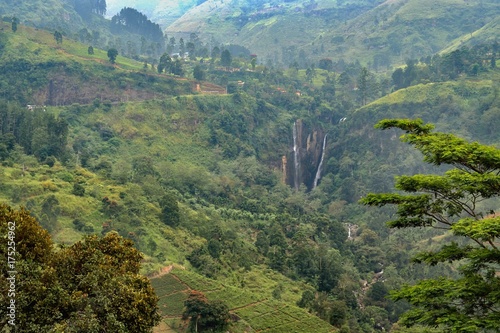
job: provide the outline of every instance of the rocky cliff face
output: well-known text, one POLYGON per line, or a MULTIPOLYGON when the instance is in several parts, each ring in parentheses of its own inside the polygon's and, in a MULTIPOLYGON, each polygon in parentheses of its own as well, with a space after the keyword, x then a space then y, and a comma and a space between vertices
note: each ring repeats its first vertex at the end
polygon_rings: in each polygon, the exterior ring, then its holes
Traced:
POLYGON ((313 188, 314 182, 321 159, 323 144, 325 133, 320 129, 312 128, 306 124, 299 118, 293 125, 291 136, 291 148, 288 154, 282 158, 282 164, 283 180, 289 185, 297 189, 303 184, 310 190, 313 188))

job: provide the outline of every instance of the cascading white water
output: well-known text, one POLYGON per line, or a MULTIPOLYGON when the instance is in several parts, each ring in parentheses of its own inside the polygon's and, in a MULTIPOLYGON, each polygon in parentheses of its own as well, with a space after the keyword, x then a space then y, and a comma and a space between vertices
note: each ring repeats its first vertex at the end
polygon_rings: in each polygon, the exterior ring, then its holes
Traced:
POLYGON ((293 141, 294 161, 294 183, 295 189, 299 189, 299 178, 300 166, 299 153, 299 149, 297 139, 297 126, 296 122, 294 122, 293 127, 293 141))
POLYGON ((318 166, 317 170, 313 184, 313 189, 317 187, 318 182, 321 177, 322 166, 324 159, 325 155, 325 151, 327 139, 327 135, 325 135, 323 142, 322 151, 319 165, 318 166))

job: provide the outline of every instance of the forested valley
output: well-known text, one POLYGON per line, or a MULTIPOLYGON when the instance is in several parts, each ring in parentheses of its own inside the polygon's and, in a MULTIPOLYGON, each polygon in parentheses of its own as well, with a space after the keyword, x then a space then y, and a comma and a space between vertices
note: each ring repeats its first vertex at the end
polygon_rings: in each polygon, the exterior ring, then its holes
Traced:
MULTIPOLYGON (((394 66, 341 57, 314 56, 304 52, 278 60, 262 59, 247 46, 206 39, 197 32, 167 36, 159 25, 129 6, 106 21, 106 1, 64 2, 64 10, 80 17, 54 26, 42 26, 21 12, 7 13, 4 1, 0 26, 0 221, 2 256, 8 258, 10 221, 16 220, 16 298, 9 297, 9 260, 2 261, 0 322, 6 332, 298 332, 498 332, 499 276, 498 229, 500 151, 499 48, 497 39, 488 37, 497 28, 489 22, 470 39, 441 46, 442 51, 404 59, 396 48, 393 55, 394 66), (9 321, 8 303, 15 299, 16 328, 9 321), (86 22, 94 22, 94 32, 86 22)), ((303 11, 322 12, 312 2, 303 11)), ((372 8, 361 0, 354 8, 372 8)), ((45 5, 60 8, 55 0, 45 5)))

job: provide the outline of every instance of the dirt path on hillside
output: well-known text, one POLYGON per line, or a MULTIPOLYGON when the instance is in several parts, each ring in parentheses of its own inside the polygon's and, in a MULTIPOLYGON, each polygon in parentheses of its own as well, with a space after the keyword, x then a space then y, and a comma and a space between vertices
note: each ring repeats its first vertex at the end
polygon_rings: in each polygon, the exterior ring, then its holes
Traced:
POLYGON ((258 301, 247 304, 243 306, 238 307, 231 309, 230 308, 230 312, 233 312, 237 310, 243 309, 254 306, 261 304, 267 301, 268 301, 268 299, 265 299, 258 301))
POLYGON ((153 279, 158 278, 170 273, 174 267, 173 265, 171 265, 163 267, 160 271, 149 276, 148 277, 149 279, 153 279))

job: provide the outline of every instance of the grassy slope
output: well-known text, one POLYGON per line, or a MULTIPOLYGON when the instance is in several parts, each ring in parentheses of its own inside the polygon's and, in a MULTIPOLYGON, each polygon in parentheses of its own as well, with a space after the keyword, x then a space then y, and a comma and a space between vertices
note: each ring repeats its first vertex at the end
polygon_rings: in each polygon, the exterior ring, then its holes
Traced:
MULTIPOLYGON (((4 61, 21 58, 39 62, 51 60, 56 61, 63 61, 74 60, 91 66, 96 62, 102 64, 110 64, 106 53, 108 52, 94 47, 94 55, 88 55, 88 46, 70 39, 63 37, 63 44, 57 44, 54 37, 49 31, 30 27, 23 25, 18 25, 18 30, 14 33, 10 31, 10 24, 5 22, 1 22, 1 27, 9 36, 8 43, 2 55, 1 61, 4 61)), ((129 70, 140 70, 144 64, 131 59, 118 56, 116 61, 118 67, 129 70)))
MULTIPOLYGON (((109 219, 101 210, 102 206, 101 199, 105 196, 118 200, 120 192, 138 191, 130 184, 118 184, 112 181, 104 174, 98 174, 82 168, 66 168, 60 165, 51 168, 37 163, 33 158, 23 155, 18 158, 19 163, 26 165, 29 170, 22 172, 22 166, 18 164, 2 168, 3 183, 1 197, 3 201, 16 206, 20 204, 32 206, 33 213, 40 214, 41 203, 50 195, 55 195, 60 204, 59 224, 52 234, 56 242, 72 243, 82 236, 73 228, 72 221, 77 218, 94 228, 95 232, 100 232, 103 223, 109 219), (83 183, 86 189, 86 196, 79 197, 72 194, 73 185, 76 180, 83 183)), ((46 31, 19 25, 17 33, 9 32, 10 26, 4 23, 2 26, 8 35, 7 44, 0 61, 15 61, 20 58, 28 60, 33 63, 41 63, 52 61, 67 63, 75 62, 83 65, 83 71, 96 72, 110 66, 106 52, 95 48, 95 55, 87 55, 87 46, 64 38, 62 45, 57 45, 52 35, 46 31)), ((48 108, 50 112, 65 114, 70 123, 70 147, 79 135, 92 140, 100 141, 99 134, 85 126, 97 122, 104 122, 124 138, 138 142, 138 148, 124 149, 119 153, 125 156, 144 151, 141 146, 148 135, 163 139, 163 134, 153 132, 162 128, 156 117, 165 117, 163 111, 158 110, 155 117, 150 113, 144 118, 152 128, 142 124, 140 120, 131 120, 147 106, 143 104, 130 104, 125 106, 117 106, 114 112, 106 114, 100 106, 94 106, 92 114, 78 114, 79 106, 75 108, 48 108), (125 110, 127 117, 119 116, 125 110)), ((199 240, 190 236, 188 242, 161 242, 166 237, 171 237, 172 230, 158 224, 158 203, 144 202, 145 212, 151 215, 147 228, 151 231, 148 238, 160 244, 158 252, 162 252, 169 260, 182 262, 184 256, 199 240)), ((199 146, 181 138, 177 135, 171 135, 168 145, 176 148, 174 154, 179 153, 183 159, 194 150, 200 152, 199 146)), ((119 56, 114 67, 117 72, 127 73, 142 70, 142 63, 119 56)), ((181 239, 189 238, 179 230, 181 239)), ((95 85, 98 81, 86 82, 95 85)))
POLYGON ((10 17, 14 16, 20 19, 22 24, 40 27, 45 27, 48 29, 61 29, 64 31, 69 31, 76 30, 76 27, 83 27, 84 23, 82 19, 75 11, 75 10, 64 1, 58 0, 48 0, 44 1, 32 0, 19 0, 14 5, 9 1, 0 1, 0 15, 10 17))
POLYGON ((57 44, 52 34, 47 31, 20 25, 15 33, 11 31, 10 24, 2 22, 0 25, 5 34, 6 44, 0 57, 0 61, 5 66, 5 77, 11 79, 5 87, 6 91, 11 89, 9 99, 15 99, 27 104, 46 104, 48 99, 48 90, 51 80, 55 91, 55 100, 53 104, 89 103, 97 98, 111 102, 148 99, 168 95, 191 93, 192 83, 185 79, 163 75, 159 75, 149 67, 144 70, 144 63, 118 55, 115 65, 110 64, 106 51, 95 47, 93 56, 88 54, 88 46, 64 37, 62 44, 57 44), (33 79, 30 68, 14 68, 19 60, 27 62, 41 73, 39 78, 33 79), (23 90, 17 89, 16 85, 23 86, 23 90))
POLYGON ((481 28, 473 32, 463 35, 459 37, 453 41, 445 48, 440 51, 440 54, 445 54, 450 52, 463 46, 470 46, 478 44, 487 43, 493 43, 497 39, 500 34, 500 16, 499 16, 481 28))
MULTIPOLYGON (((254 284, 259 284, 261 288, 256 288, 252 291, 246 288, 235 288, 182 269, 174 269, 171 273, 152 278, 152 283, 160 299, 159 305, 162 315, 173 330, 181 331, 186 328, 187 323, 181 320, 183 309, 183 303, 187 298, 191 289, 203 292, 209 300, 222 300, 227 304, 232 314, 240 319, 232 324, 231 332, 288 332, 292 333, 323 332, 335 332, 334 328, 320 319, 293 305, 272 298, 271 292, 267 290, 268 286, 275 286, 279 283, 287 282, 289 288, 298 290, 300 286, 295 282, 266 279, 262 272, 252 275, 254 284)), ((165 329, 156 328, 155 333, 165 332, 165 329)))

